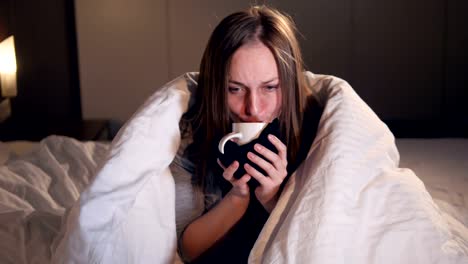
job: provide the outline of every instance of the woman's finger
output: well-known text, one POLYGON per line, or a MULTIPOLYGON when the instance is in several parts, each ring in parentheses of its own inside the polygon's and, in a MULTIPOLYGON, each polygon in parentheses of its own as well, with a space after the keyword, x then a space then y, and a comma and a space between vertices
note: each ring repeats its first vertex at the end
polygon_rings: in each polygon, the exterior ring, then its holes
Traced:
POLYGON ((260 154, 266 158, 275 168, 279 170, 286 166, 287 165, 287 161, 286 160, 282 160, 282 158, 277 154, 265 147, 260 144, 255 144, 254 147, 255 150, 260 154))
POLYGON ((245 169, 248 174, 254 178, 263 186, 267 184, 268 184, 269 178, 264 175, 247 163, 244 166, 245 169))
POLYGON ((234 161, 231 165, 226 168, 223 173, 223 177, 228 181, 231 182, 235 179, 233 179, 234 172, 238 169, 239 163, 236 161, 234 161))
POLYGON ((217 161, 218 165, 224 170, 226 170, 226 169, 219 159, 218 157, 217 161))
POLYGON ((240 179, 236 180, 234 180, 233 184, 237 186, 241 186, 247 184, 247 183, 251 178, 251 176, 247 174, 244 174, 240 179))
POLYGON ((269 141, 275 146, 278 151, 278 155, 280 156, 282 160, 286 161, 287 159, 287 150, 286 146, 275 136, 270 134, 268 136, 269 141))
MULTIPOLYGON (((252 162, 256 164, 261 168, 271 177, 275 178, 275 177, 278 173, 277 174, 278 169, 269 162, 265 160, 259 156, 251 152, 248 152, 247 155, 248 159, 252 161, 252 162)), ((253 167, 250 168, 254 169, 253 167)))

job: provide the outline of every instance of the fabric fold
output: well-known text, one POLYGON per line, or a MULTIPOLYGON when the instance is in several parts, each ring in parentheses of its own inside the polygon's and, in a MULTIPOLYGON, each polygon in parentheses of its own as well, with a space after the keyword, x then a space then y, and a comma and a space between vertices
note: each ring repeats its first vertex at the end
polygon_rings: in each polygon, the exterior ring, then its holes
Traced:
MULTIPOLYGON (((277 204, 270 216, 250 254, 249 263, 468 263, 468 231, 462 224, 458 233, 447 228, 447 221, 426 190, 423 184, 411 170, 398 168, 400 158, 393 135, 388 128, 345 81, 335 77, 305 72, 308 86, 324 109, 315 139, 305 160, 289 179, 277 204)), ((174 158, 180 146, 179 122, 183 114, 193 102, 193 90, 196 85, 197 73, 188 73, 167 84, 152 95, 121 130, 112 144, 110 154, 92 182, 72 208, 62 229, 62 237, 53 257, 53 263, 171 263, 179 261, 177 254, 176 214, 183 207, 193 211, 181 215, 194 217, 200 213, 199 203, 181 205, 176 203, 175 191, 191 193, 185 197, 196 197, 186 173, 176 169, 174 158)), ((177 231, 183 227, 178 224, 177 231)))

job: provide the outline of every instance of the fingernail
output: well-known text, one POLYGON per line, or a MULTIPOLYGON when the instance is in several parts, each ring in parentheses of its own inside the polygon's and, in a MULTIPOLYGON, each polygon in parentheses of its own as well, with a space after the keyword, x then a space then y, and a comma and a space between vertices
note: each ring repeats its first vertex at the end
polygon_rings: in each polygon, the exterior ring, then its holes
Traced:
POLYGON ((269 134, 268 137, 269 139, 274 140, 275 139, 273 135, 269 134))
POLYGON ((247 153, 249 154, 247 154, 249 158, 254 159, 255 157, 253 153, 249 152, 247 153))
POLYGON ((261 144, 255 144, 254 146, 256 150, 260 150, 263 148, 259 145, 261 144))

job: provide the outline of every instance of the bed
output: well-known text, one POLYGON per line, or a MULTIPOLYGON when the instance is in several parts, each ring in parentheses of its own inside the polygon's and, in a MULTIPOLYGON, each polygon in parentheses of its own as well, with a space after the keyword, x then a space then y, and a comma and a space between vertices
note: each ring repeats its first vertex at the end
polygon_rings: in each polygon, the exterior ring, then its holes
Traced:
MULTIPOLYGON (((429 260, 435 263, 465 263, 468 252, 468 138, 414 139, 399 138, 395 142, 399 152, 394 148, 393 137, 389 131, 357 96, 347 84, 335 78, 311 75, 317 96, 328 101, 310 154, 297 173, 304 176, 291 177, 276 207, 262 231, 249 259, 250 263, 295 263, 315 258, 319 262, 344 263, 348 261, 356 263, 412 263, 416 260, 429 260), (288 218, 291 211, 296 215, 310 198, 319 207, 311 207, 304 216, 309 216, 317 208, 326 218, 307 218, 309 226, 290 237, 288 231, 302 226, 301 218, 288 218), (366 236, 354 237, 356 227, 365 232, 376 231, 380 234, 368 234, 372 237, 385 236, 379 243, 367 242, 366 236), (302 244, 292 248, 299 254, 277 255, 289 252, 288 247, 298 241, 302 244), (352 241, 364 242, 361 252, 355 252, 352 241), (343 242, 340 230, 348 232, 347 241, 343 242), (288 240, 304 234, 305 240, 288 240), (345 212, 339 207, 344 204, 349 204, 345 212), (356 258, 346 260, 341 253, 356 258), (397 205, 379 203, 393 202, 396 197, 397 205), (424 242, 424 235, 428 235, 429 243, 424 242), (406 209, 417 209, 414 215, 406 209), (418 250, 416 256, 407 250, 418 250), (442 252, 432 252, 427 248, 433 248, 442 252), (319 169, 313 164, 324 164, 319 169), (374 230, 367 222, 379 228, 374 230), (346 193, 349 186, 354 192, 346 193), (408 235, 418 236, 415 241, 408 235), (325 153, 322 157, 312 153, 325 153), (271 236, 279 240, 268 241, 271 236), (384 167, 373 167, 377 163, 384 167)), ((168 263, 174 260, 176 210, 174 200, 167 198, 174 194, 174 180, 168 168, 178 148, 167 136, 179 136, 178 121, 190 97, 187 76, 168 84, 152 96, 125 126, 111 144, 92 141, 83 142, 63 136, 50 136, 39 142, 1 142, 0 147, 0 258, 4 263, 49 263, 54 252, 56 263, 68 263, 71 256, 78 263, 103 263, 113 259, 113 263, 168 263)))
POLYGON ((22 141, 0 142, 0 263, 50 263, 51 253, 51 246, 61 226, 62 220, 67 208, 71 207, 95 173, 98 166, 103 160, 109 144, 104 142, 82 142, 65 136, 50 136, 38 142, 22 141))
MULTIPOLYGON (((51 247, 61 225, 62 217, 89 181, 104 158, 109 146, 109 142, 81 142, 69 137, 51 136, 39 142, 23 141, 1 142, 0 147, 0 207, 0 258, 3 263, 49 263, 51 255, 51 247), (31 180, 36 176, 40 176, 40 180, 36 181, 31 180), (25 194, 35 192, 34 196, 25 194)), ((401 138, 396 141, 401 157, 400 166, 412 169, 424 183, 437 205, 448 215, 468 226, 468 139, 459 138, 429 139, 411 139, 401 138)))
POLYGON ((436 203, 442 210, 468 227, 468 139, 459 138, 427 139, 402 139, 396 141, 401 157, 400 167, 412 169, 424 183, 427 189, 436 203))

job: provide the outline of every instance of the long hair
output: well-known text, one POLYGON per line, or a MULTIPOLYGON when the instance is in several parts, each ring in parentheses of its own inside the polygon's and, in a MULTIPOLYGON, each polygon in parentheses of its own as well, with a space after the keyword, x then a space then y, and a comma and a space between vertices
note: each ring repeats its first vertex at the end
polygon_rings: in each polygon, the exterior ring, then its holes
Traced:
POLYGON ((245 11, 233 13, 222 20, 214 30, 205 49, 201 62, 199 72, 198 87, 195 93, 195 104, 185 116, 192 123, 193 137, 194 141, 190 147, 191 156, 196 165, 196 174, 197 184, 204 188, 213 183, 213 179, 209 178, 208 167, 216 166, 216 149, 212 147, 214 141, 219 139, 230 131, 230 113, 227 102, 228 76, 232 55, 243 45, 259 41, 269 48, 273 55, 277 64, 282 97, 282 103, 279 115, 281 138, 288 150, 288 162, 294 161, 299 148, 304 107, 306 103, 305 84, 303 73, 303 63, 299 45, 296 35, 297 30, 293 21, 289 16, 275 9, 265 6, 254 6, 245 11))

